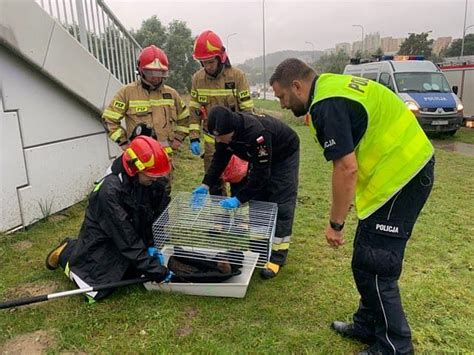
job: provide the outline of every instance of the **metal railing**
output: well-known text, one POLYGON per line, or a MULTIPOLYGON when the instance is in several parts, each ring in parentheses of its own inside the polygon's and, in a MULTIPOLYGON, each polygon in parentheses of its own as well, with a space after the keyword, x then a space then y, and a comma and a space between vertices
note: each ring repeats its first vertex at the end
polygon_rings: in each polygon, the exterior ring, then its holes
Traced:
POLYGON ((135 80, 136 76, 136 63, 141 47, 137 42, 117 18, 103 0, 35 0, 39 5, 53 17, 102 64, 121 82, 127 84, 135 80))

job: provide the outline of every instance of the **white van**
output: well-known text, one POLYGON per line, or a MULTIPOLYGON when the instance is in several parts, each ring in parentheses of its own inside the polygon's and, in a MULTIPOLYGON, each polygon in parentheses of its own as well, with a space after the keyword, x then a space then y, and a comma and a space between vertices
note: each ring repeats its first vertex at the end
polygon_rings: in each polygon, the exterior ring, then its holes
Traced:
POLYGON ((357 64, 350 64, 345 67, 344 74, 364 77, 379 82, 394 91, 414 113, 425 132, 443 132, 452 136, 463 123, 463 105, 451 88, 443 73, 434 63, 425 60, 420 56, 384 56, 380 61, 357 64))

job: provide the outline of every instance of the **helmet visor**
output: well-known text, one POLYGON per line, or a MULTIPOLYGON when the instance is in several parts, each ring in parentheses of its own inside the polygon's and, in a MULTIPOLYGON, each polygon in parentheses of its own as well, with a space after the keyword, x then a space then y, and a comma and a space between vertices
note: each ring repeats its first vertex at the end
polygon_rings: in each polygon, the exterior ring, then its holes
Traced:
POLYGON ((142 72, 143 75, 147 78, 159 78, 168 77, 168 71, 158 70, 147 69, 143 69, 142 72))

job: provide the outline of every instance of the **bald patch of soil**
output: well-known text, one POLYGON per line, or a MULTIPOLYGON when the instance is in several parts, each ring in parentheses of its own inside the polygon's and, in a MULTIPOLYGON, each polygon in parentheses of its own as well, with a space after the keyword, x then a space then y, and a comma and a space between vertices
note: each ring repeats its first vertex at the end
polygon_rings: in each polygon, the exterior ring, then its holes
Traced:
POLYGON ((41 354, 45 354, 47 349, 55 345, 56 343, 53 333, 54 332, 42 330, 40 330, 33 332, 20 335, 6 342, 0 349, 0 354, 4 355, 11 354, 32 355, 41 354))
POLYGON ((193 329, 189 323, 191 323, 194 318, 199 314, 199 310, 194 308, 186 308, 185 311, 185 319, 184 324, 177 329, 176 334, 179 337, 186 337, 190 335, 192 333, 193 329))
MULTIPOLYGON (((15 287, 7 289, 5 293, 5 298, 10 300, 11 299, 30 297, 37 296, 45 294, 49 294, 57 291, 58 287, 57 283, 52 281, 47 281, 43 282, 39 282, 27 283, 21 284, 15 287)), ((21 307, 33 307, 39 303, 35 303, 33 304, 21 307)), ((12 308, 11 311, 12 311, 16 308, 12 308)))
POLYGON ((27 240, 25 240, 16 243, 12 245, 12 248, 17 251, 23 251, 28 249, 32 247, 33 245, 33 243, 27 240))

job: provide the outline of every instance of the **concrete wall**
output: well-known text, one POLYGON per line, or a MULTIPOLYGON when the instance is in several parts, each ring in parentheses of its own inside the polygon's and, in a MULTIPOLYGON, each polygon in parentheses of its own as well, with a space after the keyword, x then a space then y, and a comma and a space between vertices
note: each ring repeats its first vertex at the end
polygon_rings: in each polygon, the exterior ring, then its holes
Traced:
POLYGON ((110 163, 111 158, 119 154, 120 150, 108 140, 99 119, 101 111, 121 85, 111 74, 56 22, 32 0, 0 0, 0 180, 1 202, 0 231, 6 231, 30 224, 43 217, 46 212, 55 213, 85 198, 90 191, 94 181, 101 176, 110 163))

